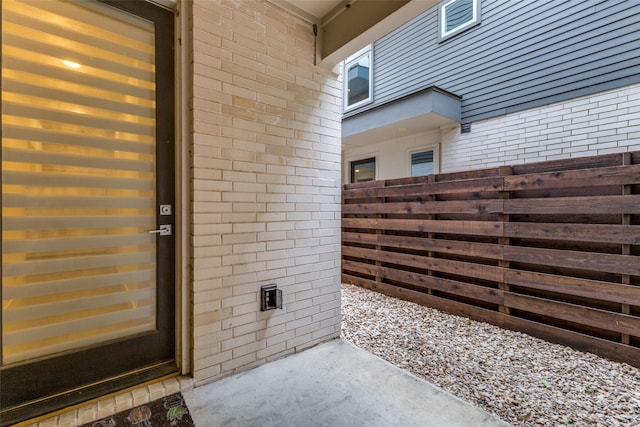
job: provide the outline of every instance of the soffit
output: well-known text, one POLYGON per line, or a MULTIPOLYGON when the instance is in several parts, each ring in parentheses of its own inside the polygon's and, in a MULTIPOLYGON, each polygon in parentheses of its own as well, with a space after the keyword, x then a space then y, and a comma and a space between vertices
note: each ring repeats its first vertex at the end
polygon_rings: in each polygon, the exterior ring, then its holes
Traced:
POLYGON ((385 35, 426 10, 438 4, 440 0, 271 0, 304 18, 318 26, 319 43, 318 64, 330 69, 350 55, 385 35))
POLYGON ((289 3, 304 11, 313 17, 319 23, 321 22, 323 17, 324 17, 331 11, 342 3, 343 3, 343 0, 288 0, 288 4, 289 3))
POLYGON ((363 112, 346 117, 342 120, 342 142, 343 150, 370 145, 385 141, 389 141, 421 132, 459 125, 461 116, 461 98, 455 95, 434 86, 363 112))

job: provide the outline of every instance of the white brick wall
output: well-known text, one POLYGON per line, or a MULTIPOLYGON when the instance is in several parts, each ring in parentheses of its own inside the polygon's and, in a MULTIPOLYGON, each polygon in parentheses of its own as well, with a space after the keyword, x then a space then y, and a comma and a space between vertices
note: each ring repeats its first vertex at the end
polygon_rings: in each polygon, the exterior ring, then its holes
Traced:
POLYGON ((573 99, 563 102, 472 123, 472 133, 461 134, 459 128, 442 131, 441 172, 450 172, 524 163, 640 150, 640 85, 633 85, 625 88, 573 99))
POLYGON ((271 3, 259 1, 197 0, 192 3, 194 56, 192 173, 193 181, 193 255, 194 375, 196 384, 202 384, 339 336, 340 326, 340 88, 337 75, 313 66, 313 33, 311 25, 271 3), (284 291, 284 309, 260 313, 259 287, 274 282, 284 291))

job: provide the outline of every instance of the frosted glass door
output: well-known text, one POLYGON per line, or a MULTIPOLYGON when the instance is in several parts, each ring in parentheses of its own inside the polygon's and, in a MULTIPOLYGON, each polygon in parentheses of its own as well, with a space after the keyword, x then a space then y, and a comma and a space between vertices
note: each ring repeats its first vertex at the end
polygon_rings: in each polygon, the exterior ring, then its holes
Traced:
POLYGON ((103 5, 84 2, 2 0, 2 362, 3 366, 55 355, 156 329, 156 235, 147 233, 156 226, 155 49, 153 23, 103 5))

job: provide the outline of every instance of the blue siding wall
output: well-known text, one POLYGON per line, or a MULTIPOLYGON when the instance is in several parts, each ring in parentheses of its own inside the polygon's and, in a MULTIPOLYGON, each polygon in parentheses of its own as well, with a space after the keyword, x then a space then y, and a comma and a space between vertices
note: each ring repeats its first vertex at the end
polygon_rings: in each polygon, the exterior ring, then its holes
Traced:
POLYGON ((361 111, 433 85, 462 96, 462 122, 474 121, 640 82, 640 0, 482 0, 482 23, 442 42, 438 36, 438 7, 434 7, 378 41, 374 45, 374 104, 363 107, 361 111))

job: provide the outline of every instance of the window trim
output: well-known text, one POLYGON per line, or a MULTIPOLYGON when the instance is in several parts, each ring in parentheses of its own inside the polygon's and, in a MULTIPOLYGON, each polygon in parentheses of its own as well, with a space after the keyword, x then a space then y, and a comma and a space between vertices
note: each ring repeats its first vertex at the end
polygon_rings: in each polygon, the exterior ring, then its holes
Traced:
POLYGON ((474 26, 480 24, 481 20, 481 0, 472 0, 473 4, 473 18, 469 21, 451 30, 446 31, 446 17, 445 8, 451 4, 460 0, 447 0, 442 2, 438 9, 439 13, 439 36, 441 40, 445 40, 455 35, 465 31, 474 26))
MULTIPOLYGON (((412 173, 412 155, 418 153, 429 151, 433 151, 433 174, 440 174, 440 152, 439 145, 425 145, 407 150, 407 170, 406 177, 414 177, 412 173)), ((426 176, 424 175, 417 175, 420 176, 426 176)))
POLYGON ((373 101, 373 49, 371 44, 366 46, 346 59, 343 63, 343 112, 346 112, 370 103, 373 101), (369 56, 369 68, 368 91, 369 96, 367 98, 348 106, 348 98, 347 94, 348 86, 348 69, 350 65, 360 60, 367 55, 369 56))

